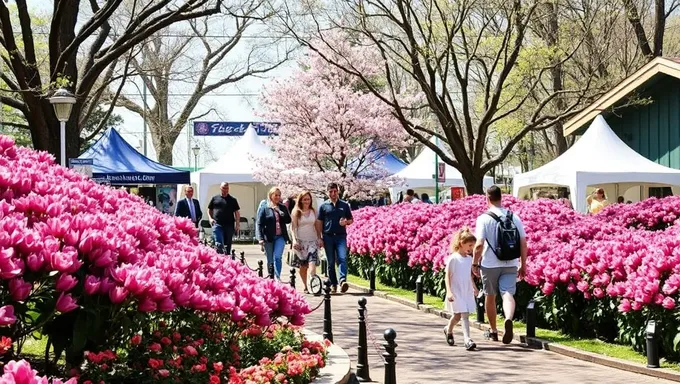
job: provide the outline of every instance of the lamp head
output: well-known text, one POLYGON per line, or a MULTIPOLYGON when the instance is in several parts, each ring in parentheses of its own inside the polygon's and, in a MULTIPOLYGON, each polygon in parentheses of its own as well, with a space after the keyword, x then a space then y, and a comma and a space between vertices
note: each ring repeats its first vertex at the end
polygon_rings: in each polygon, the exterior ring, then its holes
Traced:
POLYGON ((76 99, 74 95, 65 88, 60 88, 54 92, 54 94, 48 99, 53 106, 57 119, 61 122, 65 122, 69 120, 72 109, 72 105, 76 103, 76 99))
POLYGON ((198 156, 201 148, 197 145, 192 148, 192 149, 194 156, 198 156))

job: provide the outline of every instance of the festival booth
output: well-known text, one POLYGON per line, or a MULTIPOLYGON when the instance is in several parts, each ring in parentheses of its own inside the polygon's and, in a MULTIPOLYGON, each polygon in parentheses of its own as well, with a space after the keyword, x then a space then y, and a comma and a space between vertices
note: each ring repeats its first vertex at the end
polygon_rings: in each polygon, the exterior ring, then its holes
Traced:
POLYGON ((129 192, 140 196, 151 205, 168 214, 173 214, 177 197, 177 184, 189 184, 190 176, 188 171, 182 171, 166 165, 161 164, 150 159, 140 153, 124 140, 117 130, 109 128, 98 141, 93 144, 90 148, 80 155, 78 159, 88 159, 92 161, 92 179, 98 182, 118 186, 124 186, 129 192))
POLYGON ((191 174, 192 183, 196 183, 197 191, 194 197, 199 199, 202 210, 206 213, 203 219, 207 219, 207 207, 211 198, 216 195, 220 194, 220 183, 228 182, 230 186, 230 194, 238 200, 240 207, 242 231, 245 224, 250 230, 254 229, 254 220, 259 202, 267 197, 269 187, 254 179, 253 174, 255 170, 275 161, 275 154, 260 139, 253 126, 249 126, 239 140, 235 142, 229 151, 215 162, 200 170, 191 174))
POLYGON ((513 183, 513 194, 517 197, 524 197, 530 194, 530 188, 564 186, 570 188, 572 204, 580 212, 586 212, 586 196, 596 187, 604 188, 608 201, 615 203, 618 196, 624 196, 624 200, 637 201, 647 198, 649 187, 672 187, 675 195, 680 191, 680 170, 665 167, 642 156, 626 145, 611 129, 602 116, 598 115, 584 134, 569 150, 551 162, 529 172, 515 175, 513 183))
MULTIPOLYGON (((408 189, 412 189, 419 195, 423 193, 427 193, 433 201, 435 192, 434 181, 436 153, 426 146, 425 146, 422 152, 409 164, 405 168, 393 175, 405 181, 402 186, 390 188, 390 194, 393 202, 397 203, 399 192, 404 192, 408 189)), ((443 175, 444 181, 439 183, 442 188, 466 188, 461 173, 452 166, 445 164, 443 175)), ((485 176, 483 180, 484 189, 494 184, 493 178, 489 176, 485 176)), ((436 143, 434 136, 429 142, 436 143)), ((438 147, 447 152, 440 143, 438 147)), ((439 164, 444 164, 441 160, 439 164)))

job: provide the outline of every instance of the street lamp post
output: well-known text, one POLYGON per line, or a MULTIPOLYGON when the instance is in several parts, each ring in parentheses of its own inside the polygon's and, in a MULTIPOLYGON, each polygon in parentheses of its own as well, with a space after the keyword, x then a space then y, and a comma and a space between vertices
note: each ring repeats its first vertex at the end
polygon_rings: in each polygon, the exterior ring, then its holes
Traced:
POLYGON ((200 151, 200 147, 197 145, 195 145, 192 149, 195 159, 194 169, 195 173, 197 170, 197 166, 198 156, 200 151))
POLYGON ((69 120, 72 109, 72 105, 76 103, 76 99, 74 95, 66 89, 62 87, 55 91, 49 100, 53 107, 57 118, 60 122, 60 145, 61 165, 66 167, 66 122, 69 120))

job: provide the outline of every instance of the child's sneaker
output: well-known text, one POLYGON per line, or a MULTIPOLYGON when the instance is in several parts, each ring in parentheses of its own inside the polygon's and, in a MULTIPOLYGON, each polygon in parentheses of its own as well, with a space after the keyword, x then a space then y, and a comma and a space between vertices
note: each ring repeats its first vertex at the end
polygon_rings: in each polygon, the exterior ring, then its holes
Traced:
POLYGON ((491 330, 489 328, 486 332, 485 330, 484 337, 487 339, 489 339, 493 341, 499 341, 497 332, 491 332, 491 330))
POLYGON ((454 346, 455 344, 454 336, 453 333, 448 333, 448 327, 444 327, 444 332, 448 346, 454 346))
POLYGON ((474 350, 476 347, 476 345, 473 340, 469 339, 465 342, 465 344, 464 345, 466 349, 466 350, 471 351, 469 350, 474 350))

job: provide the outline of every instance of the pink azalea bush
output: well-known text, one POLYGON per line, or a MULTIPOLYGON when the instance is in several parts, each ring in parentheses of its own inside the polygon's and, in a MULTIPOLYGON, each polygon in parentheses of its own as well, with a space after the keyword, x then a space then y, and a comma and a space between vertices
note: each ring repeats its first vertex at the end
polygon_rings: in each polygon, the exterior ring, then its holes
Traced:
POLYGON ((277 318, 286 317, 292 324, 302 324, 310 308, 304 298, 287 285, 259 278, 247 268, 198 243, 195 227, 186 219, 167 216, 147 205, 139 198, 123 191, 96 184, 80 174, 56 165, 51 155, 15 146, 11 138, 0 136, 0 316, 0 326, 8 327, 2 332, 18 341, 38 330, 51 339, 57 353, 65 350, 72 354, 71 364, 80 361, 86 347, 120 343, 131 329, 122 325, 133 321, 144 324, 144 314, 163 313, 186 310, 220 314, 221 318, 234 324, 268 326, 277 318))
MULTIPOLYGON (((664 317, 680 303, 680 225, 676 225, 680 212, 680 197, 646 200, 636 204, 614 205, 593 216, 577 213, 552 200, 521 201, 506 195, 502 203, 522 218, 527 234, 529 248, 527 270, 523 295, 526 300, 536 294, 558 309, 569 308, 579 312, 590 306, 591 312, 584 312, 583 324, 593 322, 604 328, 617 326, 615 317, 633 311, 653 312, 664 317)), ((488 208, 482 195, 463 199, 438 205, 406 204, 376 208, 364 208, 354 213, 355 222, 348 230, 348 244, 351 252, 362 257, 352 262, 356 271, 364 271, 374 258, 379 275, 385 282, 411 288, 416 276, 423 273, 432 293, 441 294, 443 262, 450 252, 449 245, 453 232, 466 225, 473 228, 477 217, 488 208)), ((553 313, 547 320, 562 330, 573 326, 573 312, 558 320, 553 313)), ((631 313, 630 319, 640 317, 631 313)))

